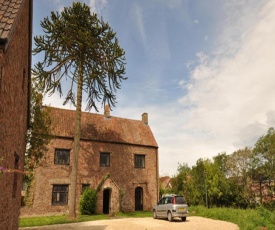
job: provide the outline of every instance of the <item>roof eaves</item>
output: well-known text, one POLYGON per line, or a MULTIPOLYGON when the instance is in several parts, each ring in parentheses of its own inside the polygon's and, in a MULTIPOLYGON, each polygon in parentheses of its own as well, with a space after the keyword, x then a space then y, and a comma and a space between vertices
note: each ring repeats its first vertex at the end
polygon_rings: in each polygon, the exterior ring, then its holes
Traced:
MULTIPOLYGON (((111 141, 101 140, 97 139, 83 138, 81 137, 80 139, 81 141, 94 142, 106 143, 117 144, 133 146, 138 146, 157 149, 160 148, 156 145, 144 144, 140 144, 127 142, 111 141)), ((72 140, 75 138, 71 136, 59 135, 51 134, 50 136, 53 138, 61 139, 72 140)))
MULTIPOLYGON (((14 19, 12 23, 6 25, 6 29, 0 35, 0 40, 1 38, 0 45, 0 49, 6 51, 9 44, 10 39, 13 33, 17 23, 19 16, 21 13, 23 9, 23 7, 26 2, 26 0, 22 0, 18 9, 12 9, 12 11, 8 12, 14 19)), ((13 3, 12 7, 16 6, 15 5, 15 3, 13 3)), ((2 20, 4 18, 1 18, 1 22, 2 20)))

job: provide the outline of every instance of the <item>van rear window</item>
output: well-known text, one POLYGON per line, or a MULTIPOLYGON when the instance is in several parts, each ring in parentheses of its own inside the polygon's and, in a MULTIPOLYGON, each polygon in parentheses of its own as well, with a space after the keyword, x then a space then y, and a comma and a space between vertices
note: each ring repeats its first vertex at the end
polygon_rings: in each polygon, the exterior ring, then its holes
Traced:
POLYGON ((184 197, 180 196, 175 197, 176 199, 176 204, 186 204, 186 199, 185 201, 184 197))

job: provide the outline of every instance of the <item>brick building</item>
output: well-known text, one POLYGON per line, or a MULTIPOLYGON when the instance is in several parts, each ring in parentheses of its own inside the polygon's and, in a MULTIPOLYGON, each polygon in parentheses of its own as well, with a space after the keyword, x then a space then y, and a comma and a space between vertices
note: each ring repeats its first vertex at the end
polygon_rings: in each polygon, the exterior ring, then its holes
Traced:
MULTIPOLYGON (((115 213, 120 211, 151 210, 152 206, 158 201, 158 147, 154 137, 148 124, 148 114, 143 114, 141 121, 114 117, 110 116, 110 110, 106 106, 104 115, 88 113, 82 113, 82 122, 79 159, 77 194, 77 205, 79 205, 80 198, 82 190, 86 187, 90 187, 96 190, 99 186, 97 209, 97 213, 115 213)), ((55 108, 50 108, 50 112, 52 121, 52 134, 54 138, 50 141, 48 152, 46 152, 35 172, 35 177, 32 188, 32 207, 26 207, 21 210, 21 215, 34 214, 38 215, 48 213, 67 213, 70 188, 70 177, 72 159, 75 111, 55 108)))
POLYGON ((0 167, 0 183, 1 187, 0 192, 0 228, 5 230, 18 229, 18 219, 20 211, 21 199, 21 187, 23 175, 22 174, 24 166, 24 159, 26 144, 26 135, 28 123, 29 105, 29 85, 31 62, 32 16, 32 0, 0 0, 0 167))
POLYGON ((260 180, 251 182, 251 189, 254 196, 255 200, 253 198, 252 202, 255 202, 259 204, 262 203, 268 203, 272 201, 275 201, 275 185, 274 180, 264 179, 260 180))

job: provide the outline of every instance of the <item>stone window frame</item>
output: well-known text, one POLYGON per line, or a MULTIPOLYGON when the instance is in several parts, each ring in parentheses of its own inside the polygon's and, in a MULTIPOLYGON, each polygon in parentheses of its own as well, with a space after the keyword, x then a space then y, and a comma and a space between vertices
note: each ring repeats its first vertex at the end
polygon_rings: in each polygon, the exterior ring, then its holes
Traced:
POLYGON ((134 167, 137 168, 145 168, 145 156, 147 155, 143 154, 134 154, 134 167))
POLYGON ((55 147, 54 156, 54 164, 57 165, 70 165, 70 151, 71 151, 70 149, 56 148, 55 147), (66 155, 67 153, 67 157, 66 155))
POLYGON ((103 167, 110 167, 110 154, 111 156, 110 152, 100 152, 100 166, 103 167))
POLYGON ((68 200, 69 186, 68 184, 53 184, 52 187, 52 205, 56 206, 57 205, 66 205, 68 204, 68 200))

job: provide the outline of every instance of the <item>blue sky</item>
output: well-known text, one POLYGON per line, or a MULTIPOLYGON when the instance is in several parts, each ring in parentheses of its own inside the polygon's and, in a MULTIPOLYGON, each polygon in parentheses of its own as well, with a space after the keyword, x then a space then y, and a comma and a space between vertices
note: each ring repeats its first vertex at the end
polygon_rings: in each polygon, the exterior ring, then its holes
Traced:
MULTIPOLYGON (((178 163, 186 163, 190 166, 194 165, 199 158, 212 158, 222 152, 229 154, 236 150, 247 146, 252 147, 259 137, 267 132, 268 128, 275 127, 275 1, 269 0, 169 0, 85 0, 86 4, 109 24, 116 33, 121 46, 126 51, 126 75, 129 80, 122 82, 122 87, 117 94, 117 105, 111 112, 111 116, 140 120, 142 113, 147 112, 149 116, 149 124, 159 145, 159 170, 161 176, 176 174, 178 163)), ((51 11, 58 11, 73 3, 69 0, 34 0, 34 12, 33 35, 43 34, 40 27, 40 22, 44 17, 49 16, 51 11)), ((50 97, 46 97, 44 103, 57 107, 62 107, 63 100, 57 94, 50 97)), ((38 61, 39 56, 34 56, 33 63, 38 61)), ((75 109, 68 104, 66 108, 75 109)), ((102 108, 99 113, 104 113, 102 108)))

